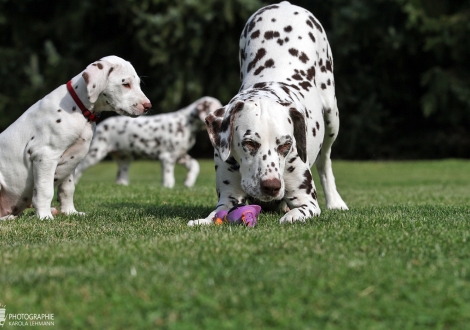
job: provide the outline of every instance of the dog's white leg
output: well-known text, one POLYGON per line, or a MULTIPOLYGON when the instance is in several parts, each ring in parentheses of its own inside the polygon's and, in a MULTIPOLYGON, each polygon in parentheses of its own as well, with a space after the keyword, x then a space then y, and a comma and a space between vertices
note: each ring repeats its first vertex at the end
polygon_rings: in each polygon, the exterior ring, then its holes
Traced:
POLYGON ((332 145, 335 140, 339 130, 339 122, 338 109, 335 101, 332 108, 328 109, 324 109, 324 115, 325 131, 323 144, 315 164, 319 175, 326 199, 326 205, 328 209, 336 209, 349 210, 346 204, 342 199, 337 190, 333 173, 331 159, 330 159, 332 145))
POLYGON ((238 204, 244 204, 246 200, 246 194, 241 186, 241 176, 239 172, 239 167, 235 160, 231 157, 225 162, 218 157, 214 157, 216 172, 216 185, 218 197, 218 203, 216 209, 207 216, 206 218, 188 221, 188 226, 208 224, 213 224, 213 218, 219 210, 228 210, 238 204))
POLYGON ((170 155, 163 155, 161 158, 162 169, 163 181, 163 187, 169 188, 173 188, 175 183, 174 173, 175 161, 170 155))
POLYGON ((317 199, 317 195, 315 185, 310 170, 307 165, 298 158, 295 162, 291 163, 291 175, 285 178, 285 192, 284 199, 291 210, 285 214, 280 220, 280 223, 289 223, 297 221, 304 221, 309 218, 320 215, 321 211, 317 199))
POLYGON ((33 161, 33 171, 34 185, 32 203, 36 211, 37 215, 40 219, 53 219, 51 211, 51 204, 54 194, 54 174, 57 167, 57 161, 51 159, 51 158, 47 153, 36 156, 37 157, 33 161))
POLYGON ((195 183, 197 178, 200 171, 200 167, 198 161, 187 154, 178 159, 177 163, 183 165, 187 168, 188 171, 184 184, 187 187, 192 187, 195 183))
POLYGON ((316 165, 325 195, 326 201, 326 205, 328 209, 335 209, 348 210, 346 203, 342 199, 338 192, 336 187, 335 180, 332 169, 331 161, 330 157, 331 149, 328 150, 322 149, 322 155, 320 155, 316 162, 316 165))
POLYGON ((73 197, 75 189, 75 186, 73 178, 73 174, 71 174, 65 178, 63 182, 58 186, 58 201, 60 202, 61 208, 60 206, 61 213, 69 215, 71 214, 75 214, 86 215, 82 212, 79 212, 75 209, 73 201, 73 197))
POLYGON ((124 155, 120 155, 122 156, 113 156, 113 159, 117 161, 118 167, 118 171, 115 182, 117 184, 128 186, 130 182, 129 177, 129 173, 130 165, 133 159, 132 157, 124 155))
MULTIPOLYGON (((325 130, 323 143, 319 154, 315 162, 316 167, 321 181, 325 196, 327 209, 339 209, 348 210, 347 206, 338 193, 332 168, 330 155, 332 146, 339 133, 340 124, 339 113, 335 93, 333 71, 333 62, 332 58, 325 58, 322 63, 328 68, 325 70, 319 70, 317 80, 327 87, 319 89, 322 101, 324 125, 325 130)), ((327 54, 331 54, 331 49, 327 44, 327 54)))

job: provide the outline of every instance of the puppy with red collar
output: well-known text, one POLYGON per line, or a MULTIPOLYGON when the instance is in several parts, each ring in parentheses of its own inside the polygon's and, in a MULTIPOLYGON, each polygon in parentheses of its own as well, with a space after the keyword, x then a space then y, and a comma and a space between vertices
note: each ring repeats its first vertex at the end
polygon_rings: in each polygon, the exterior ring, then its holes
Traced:
POLYGON ((64 214, 84 214, 74 209, 73 196, 75 188, 73 176, 75 168, 88 152, 98 115, 102 111, 115 111, 120 114, 134 117, 144 114, 151 108, 151 104, 140 88, 140 79, 132 65, 118 56, 108 56, 91 64, 82 72, 71 79, 69 83, 60 86, 33 105, 0 135, 0 220, 13 219, 32 203, 37 215, 41 219, 52 219, 51 206, 55 187, 58 187, 58 199, 60 203, 60 211, 64 214))

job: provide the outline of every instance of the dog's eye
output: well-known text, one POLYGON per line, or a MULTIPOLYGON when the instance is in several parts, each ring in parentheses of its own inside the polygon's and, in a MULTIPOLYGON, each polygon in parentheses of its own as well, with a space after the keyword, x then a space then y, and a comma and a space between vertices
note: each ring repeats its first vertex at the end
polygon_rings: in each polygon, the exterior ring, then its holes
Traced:
POLYGON ((247 148, 251 150, 258 150, 260 146, 261 145, 257 142, 250 140, 246 140, 242 142, 243 147, 247 148))
POLYGON ((279 154, 284 156, 285 157, 289 152, 291 148, 292 144, 291 142, 288 142, 284 144, 279 146, 278 148, 278 152, 279 154))
POLYGON ((131 88, 131 87, 130 83, 123 83, 123 86, 126 88, 131 88))

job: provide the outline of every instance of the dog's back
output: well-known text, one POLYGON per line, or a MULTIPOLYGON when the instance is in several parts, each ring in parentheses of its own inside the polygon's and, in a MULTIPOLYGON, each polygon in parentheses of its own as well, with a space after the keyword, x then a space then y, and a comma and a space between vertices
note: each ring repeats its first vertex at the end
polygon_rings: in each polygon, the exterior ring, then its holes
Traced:
POLYGON ((323 28, 316 18, 307 10, 284 1, 279 4, 268 6, 259 10, 250 17, 240 37, 240 52, 239 56, 242 84, 241 90, 260 82, 282 81, 287 83, 300 92, 306 94, 313 89, 317 89, 321 94, 326 94, 328 89, 332 89, 334 94, 333 62, 332 53, 323 28))

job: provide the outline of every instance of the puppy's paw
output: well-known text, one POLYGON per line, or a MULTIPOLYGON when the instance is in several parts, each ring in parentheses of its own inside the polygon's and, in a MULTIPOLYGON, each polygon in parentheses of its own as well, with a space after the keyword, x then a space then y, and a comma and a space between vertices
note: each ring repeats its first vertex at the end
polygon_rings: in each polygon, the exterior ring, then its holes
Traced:
POLYGON ((189 188, 194 186, 195 182, 196 181, 192 180, 186 179, 184 183, 184 186, 189 188))
POLYGON ((116 180, 115 183, 119 185, 127 186, 129 185, 129 181, 122 179, 118 179, 120 180, 116 180))
POLYGON ((206 225, 214 224, 211 218, 209 219, 205 218, 207 219, 203 219, 191 220, 186 224, 189 226, 206 225))
POLYGON ((337 199, 328 203, 327 204, 327 209, 332 210, 349 210, 349 209, 344 201, 339 197, 339 199, 337 199))
POLYGON ((70 210, 72 211, 62 211, 61 213, 65 215, 75 215, 84 216, 87 214, 83 212, 79 212, 75 210, 70 210))
POLYGON ((52 214, 51 213, 51 212, 47 213, 39 213, 38 216, 40 220, 52 220, 54 219, 52 214))
POLYGON ((213 220, 216 213, 216 211, 214 211, 210 213, 206 218, 194 220, 190 220, 187 224, 189 226, 205 225, 209 225, 214 223, 213 220))
POLYGON ((285 214, 280 220, 280 224, 298 222, 304 222, 309 218, 313 216, 319 216, 320 214, 320 210, 318 209, 314 211, 312 209, 313 215, 311 216, 309 211, 305 211, 305 210, 302 211, 298 208, 294 208, 285 214))

